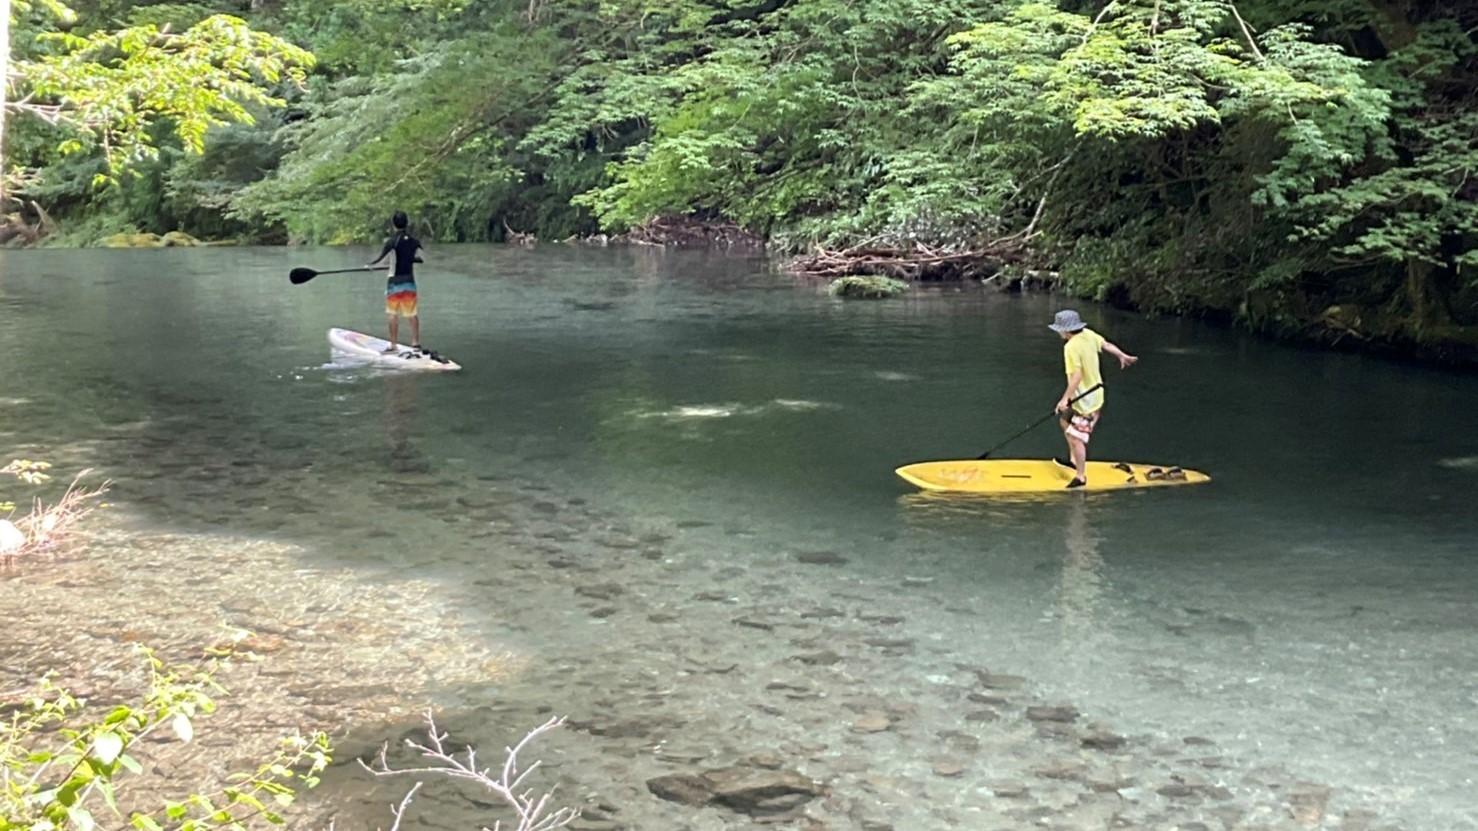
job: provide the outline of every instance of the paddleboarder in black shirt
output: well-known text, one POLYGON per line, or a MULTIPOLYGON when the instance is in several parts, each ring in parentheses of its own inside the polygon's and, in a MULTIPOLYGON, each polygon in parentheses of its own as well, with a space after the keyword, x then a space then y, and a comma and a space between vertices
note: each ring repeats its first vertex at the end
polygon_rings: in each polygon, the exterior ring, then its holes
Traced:
POLYGON ((390 353, 396 352, 400 318, 405 317, 410 319, 412 339, 411 348, 421 352, 420 332, 414 264, 425 261, 418 255, 424 248, 419 241, 409 235, 407 213, 397 210, 391 219, 395 234, 388 240, 377 258, 368 264, 369 267, 377 266, 389 253, 394 252, 394 265, 387 282, 386 299, 390 344, 383 352, 390 353))

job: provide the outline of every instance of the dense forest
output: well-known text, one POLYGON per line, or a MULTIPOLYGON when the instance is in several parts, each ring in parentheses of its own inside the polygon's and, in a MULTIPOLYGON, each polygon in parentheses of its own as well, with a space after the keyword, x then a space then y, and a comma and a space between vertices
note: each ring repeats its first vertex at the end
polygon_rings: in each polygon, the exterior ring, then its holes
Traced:
POLYGON ((12 9, 4 188, 12 223, 47 230, 49 244, 91 245, 120 232, 183 232, 204 239, 270 243, 346 243, 380 238, 390 209, 408 210, 423 237, 434 241, 555 240, 638 229, 661 217, 740 229, 832 269, 886 262, 922 277, 980 276, 1015 267, 1052 270, 1070 292, 1150 311, 1206 314, 1272 332, 1478 360, 1478 5, 1421 0, 1159 0, 1024 2, 1016 0, 259 0, 153 4, 90 0, 68 10, 47 1, 12 9), (151 102, 150 76, 174 72, 200 100, 151 102), (124 116, 62 117, 81 103, 124 116), (153 64, 136 60, 150 42, 153 64))

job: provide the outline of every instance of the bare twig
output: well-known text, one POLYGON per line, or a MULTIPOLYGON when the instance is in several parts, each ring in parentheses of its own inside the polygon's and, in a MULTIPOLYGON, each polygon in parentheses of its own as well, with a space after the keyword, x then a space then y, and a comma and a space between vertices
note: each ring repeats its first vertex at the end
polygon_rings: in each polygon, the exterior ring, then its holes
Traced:
MULTIPOLYGON (((475 748, 467 747, 464 763, 446 749, 447 734, 438 727, 430 711, 425 716, 427 725, 427 740, 425 744, 408 739, 405 744, 432 763, 421 767, 400 769, 391 768, 387 760, 388 745, 382 745, 376 764, 372 766, 360 759, 360 765, 376 776, 411 775, 439 776, 475 782, 497 796, 515 811, 519 821, 513 831, 552 831, 567 825, 579 816, 579 809, 563 807, 551 812, 552 790, 535 797, 532 790, 523 790, 523 783, 541 764, 537 761, 520 772, 518 755, 536 738, 564 724, 564 718, 553 718, 529 732, 515 747, 505 749, 505 758, 499 777, 494 779, 489 768, 478 768, 475 748)), ((419 782, 395 809, 396 822, 391 831, 398 829, 403 814, 420 784, 419 782)), ((493 825, 493 831, 501 831, 502 825, 500 820, 493 825)))
POLYGON ((1253 34, 1249 26, 1242 17, 1236 7, 1234 3, 1228 3, 1228 8, 1238 23, 1244 36, 1253 52, 1260 61, 1265 60, 1265 57, 1257 45, 1253 34))
POLYGON ((80 480, 89 473, 90 469, 79 472, 56 504, 48 507, 38 499, 34 500, 32 509, 27 516, 15 523, 15 528, 22 532, 26 538, 17 546, 0 553, 0 563, 8 563, 19 557, 56 547, 67 539, 73 525, 93 509, 87 502, 106 493, 111 483, 106 481, 96 488, 86 488, 79 485, 80 480))
POLYGON ((399 831, 402 822, 406 811, 414 796, 417 793, 424 783, 418 781, 405 795, 397 806, 392 806, 392 813, 394 817, 394 822, 388 831, 399 831))
POLYGON ((1084 34, 1082 43, 1086 44, 1095 30, 1100 24, 1114 9, 1117 3, 1112 1, 1107 3, 1096 18, 1092 22, 1090 26, 1084 34))

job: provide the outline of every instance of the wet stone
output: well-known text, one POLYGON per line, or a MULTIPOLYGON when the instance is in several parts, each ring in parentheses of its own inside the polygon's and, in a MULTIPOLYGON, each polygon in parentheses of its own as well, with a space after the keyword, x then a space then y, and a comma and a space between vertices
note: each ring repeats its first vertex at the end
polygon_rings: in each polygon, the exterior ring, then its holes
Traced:
POLYGON ((1288 795, 1289 805, 1289 813, 1295 821, 1308 825, 1315 825, 1323 820, 1333 790, 1327 787, 1300 782, 1288 795))
POLYGON ((663 746, 653 754, 656 758, 669 762, 689 764, 699 762, 713 755, 713 750, 698 748, 686 748, 663 746))
POLYGON ((1078 742, 1080 737, 1077 731, 1072 725, 1055 722, 1037 722, 1035 731, 1038 736, 1056 740, 1078 742))
POLYGON ((785 813, 800 807, 825 791, 819 784, 797 772, 756 770, 737 767, 705 772, 704 777, 713 786, 713 801, 737 812, 759 817, 785 813))
POLYGON ((1045 779, 1064 780, 1079 779, 1085 771, 1085 766, 1079 763, 1067 761, 1053 761, 1046 764, 1033 767, 1031 771, 1034 775, 1045 779))
POLYGON ((708 656, 690 656, 686 657, 687 664, 695 671, 706 673, 725 674, 737 668, 738 664, 734 661, 708 656))
POLYGON ((1026 717, 1030 720, 1040 722, 1054 722, 1069 723, 1075 721, 1080 715, 1079 711, 1072 707, 1066 706, 1031 706, 1026 709, 1026 717))
POLYGON ((650 792, 662 799, 684 805, 696 807, 706 805, 714 799, 712 785, 703 777, 691 774, 672 774, 649 779, 646 784, 650 792))
POLYGON ((966 766, 962 761, 951 759, 937 760, 933 766, 933 773, 938 776, 947 778, 959 776, 964 773, 966 766))
POLYGON ((796 555, 796 559, 802 563, 814 565, 843 565, 847 563, 847 559, 833 552, 823 551, 817 552, 803 552, 796 555))
POLYGON ((589 818, 583 815, 578 817, 565 826, 573 831, 620 831, 626 827, 615 820, 589 818))
POLYGON ((608 548, 620 550, 628 550, 640 548, 641 544, 637 539, 623 536, 605 536, 596 541, 601 545, 608 548))
POLYGON ((791 659, 807 665, 820 666, 827 666, 836 664, 844 660, 842 656, 830 650, 822 650, 822 651, 810 653, 805 653, 793 656, 791 659))
POLYGON ((1025 686, 1026 680, 1020 676, 982 672, 978 672, 979 684, 989 689, 1019 689, 1025 686))
POLYGON ((1118 750, 1125 745, 1125 738, 1101 727, 1096 727, 1083 735, 1083 746, 1092 750, 1118 750))
POLYGON ((996 722, 1000 720, 1000 715, 996 712, 992 710, 977 710, 967 713, 964 717, 964 721, 973 723, 990 722, 996 722))
POLYGON ((625 593, 624 587, 615 583, 600 584, 580 586, 576 587, 575 592, 582 596, 596 599, 607 600, 612 599, 625 593))
POLYGON ((868 711, 851 724, 851 731, 858 733, 874 733, 887 731, 892 725, 891 719, 884 713, 880 711, 868 711))
POLYGON ((1162 786, 1156 789, 1156 793, 1167 798, 1186 798, 1195 795, 1197 789, 1192 786, 1181 783, 1171 783, 1162 786))
POLYGON ((1001 695, 984 693, 971 693, 967 695, 967 700, 973 703, 983 704, 991 706, 1004 706, 1010 703, 1009 699, 1001 695))
POLYGON ((804 619, 820 619, 840 617, 846 616, 844 611, 838 609, 826 607, 817 607, 803 612, 799 615, 804 619))
POLYGON ((992 794, 997 797, 1010 799, 1023 798, 1029 795, 1029 790, 1026 785, 1018 782, 994 782, 987 785, 992 794))
POLYGON ((938 738, 951 750, 968 753, 977 751, 980 746, 980 740, 972 735, 957 731, 943 731, 938 734, 938 738))

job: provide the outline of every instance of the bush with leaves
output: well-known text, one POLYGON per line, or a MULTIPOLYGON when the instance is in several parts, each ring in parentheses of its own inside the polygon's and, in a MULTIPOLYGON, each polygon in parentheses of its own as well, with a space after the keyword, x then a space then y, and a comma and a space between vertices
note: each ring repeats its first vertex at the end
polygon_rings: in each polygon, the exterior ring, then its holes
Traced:
POLYGON ((331 758, 325 735, 287 737, 277 753, 254 770, 229 777, 228 782, 210 791, 157 798, 152 806, 138 805, 156 793, 169 785, 149 779, 135 754, 142 741, 172 733, 179 742, 192 741, 197 719, 214 711, 211 694, 221 690, 213 678, 222 665, 214 658, 200 667, 168 666, 147 649, 138 649, 148 676, 147 692, 137 701, 116 704, 102 712, 45 679, 37 688, 0 705, 0 831, 91 831, 98 826, 117 827, 120 822, 142 831, 240 829, 285 823, 278 811, 294 802, 297 787, 312 787, 331 758))

